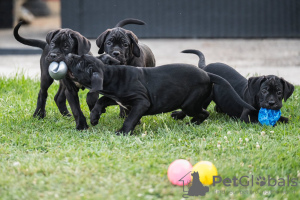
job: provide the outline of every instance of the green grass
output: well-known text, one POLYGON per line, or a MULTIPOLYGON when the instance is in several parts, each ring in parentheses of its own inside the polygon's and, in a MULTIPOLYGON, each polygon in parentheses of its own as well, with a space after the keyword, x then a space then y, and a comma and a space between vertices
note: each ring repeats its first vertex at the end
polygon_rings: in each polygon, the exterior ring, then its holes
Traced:
POLYGON ((61 116, 53 99, 58 87, 57 82, 51 86, 46 107, 47 115, 45 119, 39 120, 32 117, 35 108, 37 96, 39 89, 39 81, 17 76, 13 78, 0 78, 0 199, 122 199, 182 199, 183 192, 181 187, 172 185, 167 179, 167 170, 170 163, 176 159, 180 158, 189 160, 193 165, 202 160, 207 160, 213 162, 217 168, 219 174, 223 179, 244 176, 260 176, 287 179, 287 175, 297 181, 298 187, 286 186, 257 186, 254 179, 254 186, 226 187, 222 184, 209 187, 210 191, 203 197, 192 197, 188 199, 300 199, 300 148, 299 102, 300 87, 298 86, 290 99, 283 105, 282 114, 290 118, 290 124, 280 124, 274 128, 263 126, 243 123, 233 120, 226 116, 213 111, 213 105, 209 106, 210 116, 202 125, 186 125, 188 119, 181 121, 176 121, 171 118, 170 113, 143 117, 141 124, 137 126, 132 136, 115 136, 113 132, 122 126, 123 120, 118 117, 119 110, 117 106, 111 107, 102 116, 98 125, 94 127, 90 125, 88 108, 85 102, 86 91, 80 91, 81 107, 90 127, 87 131, 76 131, 74 119, 61 116), (216 189, 221 192, 216 194, 216 189))

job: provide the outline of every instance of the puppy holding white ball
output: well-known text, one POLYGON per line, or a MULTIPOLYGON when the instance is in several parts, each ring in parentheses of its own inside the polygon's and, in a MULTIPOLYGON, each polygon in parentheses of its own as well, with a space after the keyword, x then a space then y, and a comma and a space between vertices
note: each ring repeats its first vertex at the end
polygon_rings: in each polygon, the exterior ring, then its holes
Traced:
POLYGON ((62 79, 66 76, 68 69, 68 68, 65 62, 63 61, 62 61, 58 63, 56 62, 54 62, 50 63, 48 70, 49 74, 53 79, 58 80, 62 79))

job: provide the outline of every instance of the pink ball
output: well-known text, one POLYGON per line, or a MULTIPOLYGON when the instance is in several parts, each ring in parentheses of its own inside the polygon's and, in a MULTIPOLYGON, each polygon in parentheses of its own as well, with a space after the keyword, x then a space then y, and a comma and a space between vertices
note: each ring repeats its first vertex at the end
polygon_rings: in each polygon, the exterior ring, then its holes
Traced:
POLYGON ((183 184, 183 182, 179 179, 184 180, 184 185, 187 185, 191 180, 191 176, 190 174, 186 174, 193 170, 192 169, 193 167, 189 161, 183 159, 180 159, 173 161, 170 165, 168 169, 168 178, 170 182, 174 185, 182 186, 183 184), (183 177, 185 178, 182 178, 183 177))

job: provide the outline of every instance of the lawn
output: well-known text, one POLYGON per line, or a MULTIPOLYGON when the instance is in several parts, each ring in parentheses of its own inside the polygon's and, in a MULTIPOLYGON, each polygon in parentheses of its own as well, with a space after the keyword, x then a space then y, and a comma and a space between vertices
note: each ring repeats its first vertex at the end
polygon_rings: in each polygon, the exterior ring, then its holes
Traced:
POLYGON ((290 124, 283 124, 273 127, 241 123, 224 115, 214 112, 212 104, 209 108, 210 116, 202 125, 186 125, 188 118, 182 121, 176 121, 171 118, 170 113, 143 117, 141 124, 137 126, 133 135, 129 136, 117 136, 113 133, 122 125, 123 120, 118 117, 119 110, 117 106, 110 107, 102 116, 98 125, 93 127, 89 122, 89 112, 85 99, 87 91, 80 91, 81 107, 90 127, 87 131, 75 131, 75 119, 61 116, 53 100, 58 87, 57 81, 50 88, 46 107, 47 115, 42 121, 32 117, 35 108, 39 85, 39 80, 27 79, 21 75, 14 78, 0 78, 0 199, 24 199, 29 200, 44 199, 182 199, 185 193, 180 186, 174 186, 168 181, 167 170, 170 163, 179 158, 189 160, 193 165, 202 160, 212 161, 217 168, 219 174, 223 179, 236 177, 249 176, 243 178, 241 183, 245 185, 253 177, 253 185, 243 186, 239 183, 235 186, 221 183, 209 187, 209 192, 203 197, 189 197, 189 199, 300 199, 300 143, 299 104, 300 86, 296 87, 295 91, 291 98, 283 105, 282 114, 290 118, 290 124), (256 180, 259 176, 264 177, 267 184, 263 186, 256 185, 256 180))

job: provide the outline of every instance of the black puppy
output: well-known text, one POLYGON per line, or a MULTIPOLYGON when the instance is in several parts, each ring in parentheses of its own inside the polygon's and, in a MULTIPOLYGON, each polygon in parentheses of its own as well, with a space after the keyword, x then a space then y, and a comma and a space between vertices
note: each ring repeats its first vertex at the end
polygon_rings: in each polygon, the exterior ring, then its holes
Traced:
POLYGON ((150 48, 144 44, 138 43, 138 37, 131 31, 127 30, 121 27, 127 24, 135 24, 142 25, 146 24, 143 21, 135 19, 126 19, 121 21, 112 29, 108 29, 98 36, 96 43, 99 48, 98 54, 101 54, 105 52, 114 58, 120 61, 120 64, 125 65, 137 66, 142 67, 155 67, 155 59, 153 54, 150 48))
MULTIPOLYGON (((216 103, 216 110, 227 114, 232 117, 239 118, 243 121, 247 122, 256 123, 258 122, 258 113, 260 108, 264 108, 268 109, 277 110, 281 109, 282 105, 282 100, 286 101, 292 94, 294 90, 294 86, 288 82, 283 79, 273 75, 254 77, 250 77, 248 80, 245 78, 233 68, 225 64, 221 63, 213 63, 205 66, 205 60, 204 56, 200 51, 196 50, 186 50, 182 53, 191 53, 195 54, 199 56, 199 61, 198 66, 203 69, 207 72, 215 74, 220 76, 227 80, 243 100, 254 107, 257 110, 250 110, 244 107, 244 108, 239 105, 232 103, 232 96, 228 92, 228 91, 218 85, 214 85, 213 93, 208 101, 205 103, 204 108, 206 108, 212 100, 216 103)), ((281 116, 279 122, 288 123, 288 118, 281 116)))
MULTIPOLYGON (((91 45, 88 39, 87 39, 79 33, 70 29, 59 29, 51 31, 47 34, 46 38, 46 42, 41 40, 31 39, 26 39, 22 37, 18 34, 18 31, 23 22, 20 22, 14 29, 14 36, 16 40, 23 44, 35 47, 40 47, 43 51, 40 60, 41 75, 41 79, 40 90, 38 96, 36 109, 33 116, 35 117, 44 118, 46 114, 45 110, 46 100, 48 95, 47 91, 53 81, 48 72, 48 68, 50 63, 54 61, 58 62, 62 61, 67 54, 72 53, 76 54, 81 55, 89 53, 91 45)), ((66 97, 69 103, 76 121, 76 128, 80 130, 88 128, 85 118, 80 108, 78 94, 79 89, 81 86, 77 84, 70 80, 68 76, 61 80, 58 91, 54 98, 55 102, 58 107, 61 114, 70 116, 69 112, 66 106, 66 97)), ((88 105, 90 101, 95 104, 98 98, 98 94, 90 94, 89 92, 87 99, 88 105)), ((94 105, 89 105, 89 107, 93 107, 94 105)))
POLYGON ((117 132, 126 134, 133 131, 140 118, 145 115, 152 115, 172 111, 180 108, 189 116, 193 117, 191 122, 198 124, 202 123, 210 114, 202 108, 205 101, 211 93, 213 83, 220 85, 236 98, 236 102, 250 109, 255 109, 244 102, 233 89, 227 81, 216 75, 209 73, 192 65, 182 64, 172 64, 151 68, 126 66, 120 65, 104 65, 101 61, 94 57, 89 55, 78 56, 78 55, 69 54, 66 58, 67 65, 72 74, 74 81, 77 81, 94 92, 98 92, 106 96, 99 99, 91 113, 90 118, 92 125, 96 125, 106 106, 113 105, 117 103, 130 111, 121 129, 117 132))
MULTIPOLYGON (((138 39, 136 35, 131 31, 121 28, 128 24, 135 24, 142 25, 146 24, 142 21, 137 19, 132 19, 128 18, 130 19, 125 19, 121 21, 112 29, 108 29, 99 36, 96 41, 97 46, 100 48, 98 52, 100 54, 104 53, 108 53, 102 55, 103 59, 104 59, 106 55, 111 56, 116 59, 120 61, 120 64, 133 66, 140 67, 155 67, 155 59, 153 54, 150 48, 144 44, 138 43, 138 39)), ((120 106, 120 117, 124 118, 130 112, 120 106)), ((111 63, 103 62, 106 64, 110 64, 111 63)), ((112 59, 108 58, 109 62, 112 59)))

